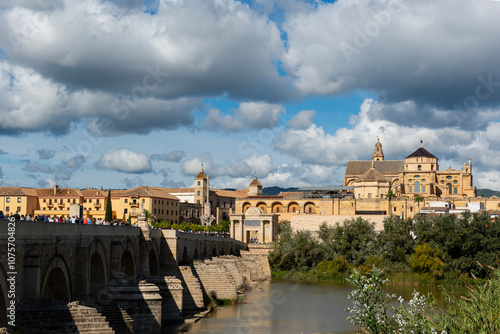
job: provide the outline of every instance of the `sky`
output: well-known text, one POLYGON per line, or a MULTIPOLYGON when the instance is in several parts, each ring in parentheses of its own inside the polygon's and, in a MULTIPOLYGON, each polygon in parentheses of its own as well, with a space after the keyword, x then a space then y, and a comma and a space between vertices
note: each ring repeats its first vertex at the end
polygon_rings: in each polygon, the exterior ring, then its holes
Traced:
POLYGON ((305 0, 1 0, 0 7, 0 180, 2 186, 128 188, 144 185, 166 187, 191 187, 202 163, 214 188, 245 188, 256 173, 264 187, 334 186, 342 184, 346 163, 351 160, 370 160, 379 137, 387 160, 402 160, 419 147, 422 139, 425 148, 439 158, 440 169, 461 168, 471 157, 475 187, 500 189, 500 2, 485 0, 339 0, 335 1, 305 0))

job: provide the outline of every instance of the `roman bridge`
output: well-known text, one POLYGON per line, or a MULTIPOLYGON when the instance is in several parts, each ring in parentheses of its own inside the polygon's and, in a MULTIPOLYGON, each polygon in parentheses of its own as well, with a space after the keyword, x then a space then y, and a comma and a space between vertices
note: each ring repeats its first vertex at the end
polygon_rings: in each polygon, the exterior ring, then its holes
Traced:
MULTIPOLYGON (((212 282, 202 280, 202 273, 197 273, 194 264, 206 266, 210 264, 239 260, 243 254, 254 264, 256 260, 249 255, 247 245, 234 239, 198 234, 185 233, 174 230, 151 230, 147 228, 53 223, 25 221, 15 221, 15 270, 9 269, 8 247, 7 220, 1 220, 0 226, 0 328, 5 327, 10 299, 8 293, 11 287, 7 280, 15 271, 15 302, 20 313, 25 304, 28 310, 35 300, 57 300, 65 303, 77 301, 82 305, 95 306, 100 313, 105 313, 102 301, 112 301, 131 316, 130 332, 160 332, 165 321, 182 319, 188 309, 198 309, 204 306, 202 302, 196 302, 193 291, 197 288, 209 287, 212 282), (181 269, 187 267, 192 268, 189 277, 181 269)), ((234 281, 237 275, 225 269, 227 265, 221 270, 234 281)), ((239 265, 246 268, 247 273, 243 279, 251 279, 250 266, 239 265)), ((217 291, 215 287, 210 292, 217 291)))

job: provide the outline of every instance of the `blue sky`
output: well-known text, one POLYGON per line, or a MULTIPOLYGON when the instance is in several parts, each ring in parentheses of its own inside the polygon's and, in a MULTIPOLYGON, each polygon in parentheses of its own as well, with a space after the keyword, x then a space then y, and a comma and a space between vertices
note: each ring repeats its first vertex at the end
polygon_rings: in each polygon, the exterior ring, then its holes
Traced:
POLYGON ((454 1, 350 0, 328 1, 285 0, 187 0, 183 1, 165 0, 67 0, 38 2, 7 0, 0 5, 0 179, 1 185, 126 188, 142 185, 172 187, 191 186, 202 162, 214 187, 242 188, 248 185, 256 171, 264 186, 341 185, 347 160, 369 160, 379 136, 387 159, 402 160, 419 146, 422 138, 425 147, 440 159, 440 169, 459 168, 472 157, 475 186, 500 189, 500 66, 498 37, 500 4, 490 1, 454 1))

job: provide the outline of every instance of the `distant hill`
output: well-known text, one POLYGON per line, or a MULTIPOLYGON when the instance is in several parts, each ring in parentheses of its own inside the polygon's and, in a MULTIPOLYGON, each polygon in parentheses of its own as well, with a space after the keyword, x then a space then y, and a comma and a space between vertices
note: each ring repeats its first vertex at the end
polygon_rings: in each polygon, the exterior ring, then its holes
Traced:
POLYGON ((500 191, 497 191, 489 189, 477 189, 477 196, 482 196, 487 197, 496 196, 500 197, 500 191))
POLYGON ((275 186, 271 186, 273 187, 264 187, 263 190, 263 195, 270 196, 274 196, 279 195, 280 192, 293 192, 298 191, 299 188, 283 188, 275 186))

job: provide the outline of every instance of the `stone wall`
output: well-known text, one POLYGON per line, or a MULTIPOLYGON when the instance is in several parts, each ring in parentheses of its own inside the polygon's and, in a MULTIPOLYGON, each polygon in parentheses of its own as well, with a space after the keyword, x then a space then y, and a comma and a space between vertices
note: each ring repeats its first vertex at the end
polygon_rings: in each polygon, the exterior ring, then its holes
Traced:
POLYGON ((335 226, 338 222, 341 226, 345 220, 349 220, 354 218, 360 217, 369 221, 375 224, 375 231, 383 231, 383 220, 387 217, 376 215, 356 215, 358 216, 342 215, 315 216, 311 215, 300 215, 298 216, 292 217, 291 223, 291 227, 295 230, 307 230, 315 232, 319 231, 319 228, 322 223, 325 222, 330 226, 335 226))

